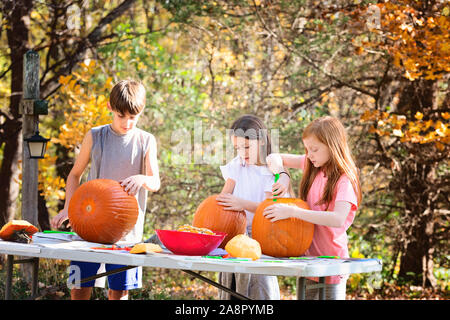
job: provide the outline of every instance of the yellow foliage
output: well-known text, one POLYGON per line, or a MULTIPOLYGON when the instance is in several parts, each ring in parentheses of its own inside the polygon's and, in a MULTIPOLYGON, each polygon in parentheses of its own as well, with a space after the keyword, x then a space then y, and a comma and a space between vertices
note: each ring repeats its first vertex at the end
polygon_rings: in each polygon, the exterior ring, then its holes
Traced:
POLYGON ((409 0, 402 0, 394 3, 388 1, 377 5, 380 10, 381 16, 380 21, 382 33, 386 36, 386 41, 372 43, 373 46, 384 47, 394 59, 395 66, 404 69, 404 76, 412 81, 420 77, 433 80, 442 78, 443 74, 450 72, 450 32, 450 19, 439 12, 435 12, 436 16, 425 17, 422 13, 419 8, 415 8, 413 1, 409 0))
POLYGON ((351 254, 351 258, 365 258, 365 257, 361 252, 360 254, 359 248, 355 248, 352 252, 351 254))
POLYGON ((371 33, 370 37, 366 37, 364 41, 353 41, 356 53, 361 54, 367 49, 387 52, 392 58, 394 66, 402 72, 403 76, 412 81, 421 77, 428 80, 440 79, 450 71, 450 25, 450 19, 447 14, 449 10, 442 2, 430 7, 424 13, 422 2, 411 0, 382 1, 375 5, 371 4, 361 6, 351 12, 355 25, 358 29, 361 25, 366 25, 371 33), (370 27, 375 18, 376 28, 370 27))
MULTIPOLYGON (((85 60, 80 65, 80 70, 69 75, 60 77, 59 80, 60 87, 58 91, 50 100, 49 104, 61 109, 64 115, 64 123, 60 126, 57 137, 52 137, 47 149, 52 150, 52 144, 59 144, 70 150, 73 150, 80 145, 85 135, 92 127, 105 124, 111 122, 111 117, 107 108, 108 95, 112 85, 112 77, 106 79, 105 83, 96 85, 92 80, 95 73, 95 61, 91 60, 85 60)), ((39 188, 48 202, 52 200, 62 200, 65 196, 65 181, 56 174, 56 156, 47 155, 39 163, 40 167, 39 188)))
POLYGON ((99 96, 95 96, 96 92, 89 92, 88 87, 89 81, 94 73, 95 62, 91 59, 89 62, 85 61, 81 64, 81 72, 70 75, 66 77, 62 76, 59 81, 62 85, 55 99, 67 101, 68 105, 64 109, 64 114, 65 122, 60 128, 60 133, 57 139, 57 142, 69 149, 73 149, 81 144, 82 140, 87 132, 92 127, 109 123, 111 120, 107 107, 107 99, 105 95, 112 83, 112 78, 107 79, 105 85, 108 88, 96 88, 99 96))
POLYGON ((421 112, 417 112, 415 115, 415 117, 417 120, 421 120, 423 118, 423 114, 421 112))
MULTIPOLYGON (((426 143, 435 143, 436 147, 442 151, 444 147, 450 140, 450 136, 448 128, 448 123, 440 120, 423 120, 424 115, 420 112, 418 112, 414 115, 415 121, 406 121, 406 117, 387 113, 376 110, 366 110, 361 117, 362 122, 376 122, 378 127, 376 128, 372 125, 369 129, 369 133, 375 133, 381 136, 392 136, 401 137, 400 141, 404 143, 406 142, 423 144, 426 143)), ((448 113, 441 113, 441 115, 444 120, 448 120, 448 113)))

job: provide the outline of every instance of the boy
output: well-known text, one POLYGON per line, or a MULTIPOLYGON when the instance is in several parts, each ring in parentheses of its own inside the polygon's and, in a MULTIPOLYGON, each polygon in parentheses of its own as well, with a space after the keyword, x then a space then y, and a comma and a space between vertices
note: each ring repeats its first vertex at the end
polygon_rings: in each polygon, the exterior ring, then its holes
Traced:
MULTIPOLYGON (((126 191, 137 198, 139 206, 139 215, 134 229, 121 240, 134 243, 142 241, 147 195, 147 190, 154 192, 158 191, 160 187, 156 140, 153 135, 135 127, 137 122, 145 107, 146 91, 142 84, 133 80, 122 80, 113 87, 107 107, 113 114, 112 124, 92 128, 84 137, 79 154, 67 179, 65 206, 51 221, 52 228, 57 229, 68 217, 68 208, 71 197, 80 184, 80 179, 89 162, 90 166, 88 180, 104 178, 119 181, 126 191)), ((128 290, 141 287, 141 281, 142 266, 108 276, 109 291, 107 297, 111 300, 128 299, 128 290)), ((81 288, 72 288, 71 293, 72 300, 85 300, 90 299, 94 281, 81 284, 81 288)), ((100 267, 100 263, 92 263, 72 261, 71 264, 80 267, 81 279, 95 275, 100 267)), ((121 265, 110 265, 106 264, 106 271, 122 267, 121 265)))

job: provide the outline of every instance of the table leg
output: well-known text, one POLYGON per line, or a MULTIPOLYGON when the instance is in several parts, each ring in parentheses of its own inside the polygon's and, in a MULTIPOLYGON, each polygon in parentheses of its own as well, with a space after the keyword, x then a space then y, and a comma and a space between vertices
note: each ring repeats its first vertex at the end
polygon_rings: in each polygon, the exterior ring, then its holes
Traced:
POLYGON ((137 268, 137 266, 125 266, 120 268, 119 268, 104 272, 104 273, 97 274, 93 276, 85 278, 80 280, 80 284, 83 283, 91 281, 102 277, 107 276, 125 271, 133 268, 137 268))
POLYGON ((234 291, 229 288, 222 285, 216 282, 197 273, 189 270, 185 270, 181 270, 191 275, 214 286, 229 293, 240 300, 249 300, 251 299, 239 293, 235 291, 234 291))
POLYGON ((7 255, 6 268, 6 273, 5 296, 5 300, 10 300, 12 296, 12 287, 13 269, 13 265, 15 264, 32 263, 32 269, 31 298, 37 296, 38 290, 38 278, 39 258, 35 257, 36 258, 31 258, 15 260, 13 255, 7 255))
POLYGON ((13 269, 13 262, 14 256, 12 255, 7 255, 6 268, 6 276, 5 295, 5 300, 10 300, 11 298, 12 283, 13 269))
POLYGON ((320 284, 319 291, 319 300, 324 300, 326 299, 325 294, 325 277, 319 277, 319 286, 320 284))
POLYGON ((39 262, 39 258, 35 257, 37 258, 32 258, 32 262, 31 260, 32 266, 32 288, 31 286, 32 291, 31 293, 32 297, 37 296, 38 292, 38 278, 39 262))
POLYGON ((297 277, 297 300, 305 300, 306 286, 306 279, 303 277, 297 277))

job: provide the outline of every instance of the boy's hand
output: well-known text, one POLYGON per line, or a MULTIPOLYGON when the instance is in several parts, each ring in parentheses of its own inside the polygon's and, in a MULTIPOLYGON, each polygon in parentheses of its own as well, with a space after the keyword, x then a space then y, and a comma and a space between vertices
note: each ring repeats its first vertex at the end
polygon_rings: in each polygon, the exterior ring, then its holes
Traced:
POLYGON ((136 195, 141 187, 145 185, 146 180, 144 175, 135 175, 127 178, 121 181, 120 182, 121 186, 123 186, 125 191, 130 195, 136 195))
POLYGON ((285 174, 281 174, 277 182, 272 185, 272 194, 274 198, 281 197, 285 195, 285 194, 289 192, 289 188, 290 180, 289 176, 285 174))
POLYGON ((68 213, 67 209, 62 209, 56 216, 51 219, 51 228, 53 229, 57 229, 61 226, 64 221, 68 219, 68 213))
POLYGON ((219 205, 225 206, 224 210, 235 211, 243 211, 244 209, 242 202, 242 199, 239 198, 231 194, 227 193, 225 193, 217 195, 216 200, 218 201, 219 205))

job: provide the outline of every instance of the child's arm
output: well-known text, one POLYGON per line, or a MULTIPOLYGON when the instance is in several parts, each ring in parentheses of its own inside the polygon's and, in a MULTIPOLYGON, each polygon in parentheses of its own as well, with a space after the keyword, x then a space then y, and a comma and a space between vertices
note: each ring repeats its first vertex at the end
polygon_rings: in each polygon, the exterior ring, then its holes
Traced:
POLYGON ((228 178, 225 183, 223 189, 222 188, 221 194, 227 193, 232 194, 234 190, 235 185, 235 181, 233 179, 229 178, 228 178))
POLYGON ((278 173, 284 170, 284 167, 289 168, 303 169, 302 166, 302 155, 286 154, 273 153, 269 155, 268 155, 266 159, 269 169, 274 173, 278 173))
POLYGON ((160 187, 160 180, 158 163, 157 158, 157 147, 156 140, 153 135, 151 137, 149 150, 145 156, 145 174, 131 176, 119 182, 126 188, 123 189, 131 195, 137 194, 140 188, 143 187, 149 191, 154 192, 158 191, 160 187))
POLYGON ((343 226, 351 209, 351 203, 346 201, 336 201, 335 206, 333 211, 319 211, 303 209, 293 205, 283 204, 279 204, 268 206, 262 214, 272 222, 292 217, 301 219, 315 224, 338 228, 343 226))
MULTIPOLYGON (((232 195, 235 185, 235 181, 229 177, 226 181, 224 186, 220 194, 216 198, 219 204, 225 207, 225 210, 234 211, 241 211, 246 210, 251 212, 255 212, 257 207, 258 207, 259 203, 243 199, 232 195)), ((266 197, 269 198, 271 197, 271 193, 266 191, 266 197)))
POLYGON ((80 150, 79 154, 76 159, 74 165, 69 174, 66 182, 65 203, 64 207, 51 221, 51 227, 56 230, 68 217, 68 207, 72 196, 75 191, 80 185, 80 180, 83 173, 89 162, 91 149, 93 143, 91 131, 88 131, 83 140, 80 150))
POLYGON ((284 167, 291 167, 294 163, 299 166, 301 162, 301 156, 286 154, 280 154, 275 153, 268 155, 266 159, 268 168, 272 173, 276 174, 280 174, 278 181, 273 184, 272 189, 272 194, 274 198, 282 196, 290 190, 290 177, 286 171, 284 167), (287 161, 288 165, 285 165, 285 158, 287 161))
MULTIPOLYGON (((257 208, 260 203, 247 200, 237 197, 231 194, 219 194, 216 198, 219 204, 225 207, 224 210, 235 211, 241 211, 246 210, 251 212, 255 212, 257 208)), ((267 192, 266 196, 271 198, 271 193, 267 192)))

